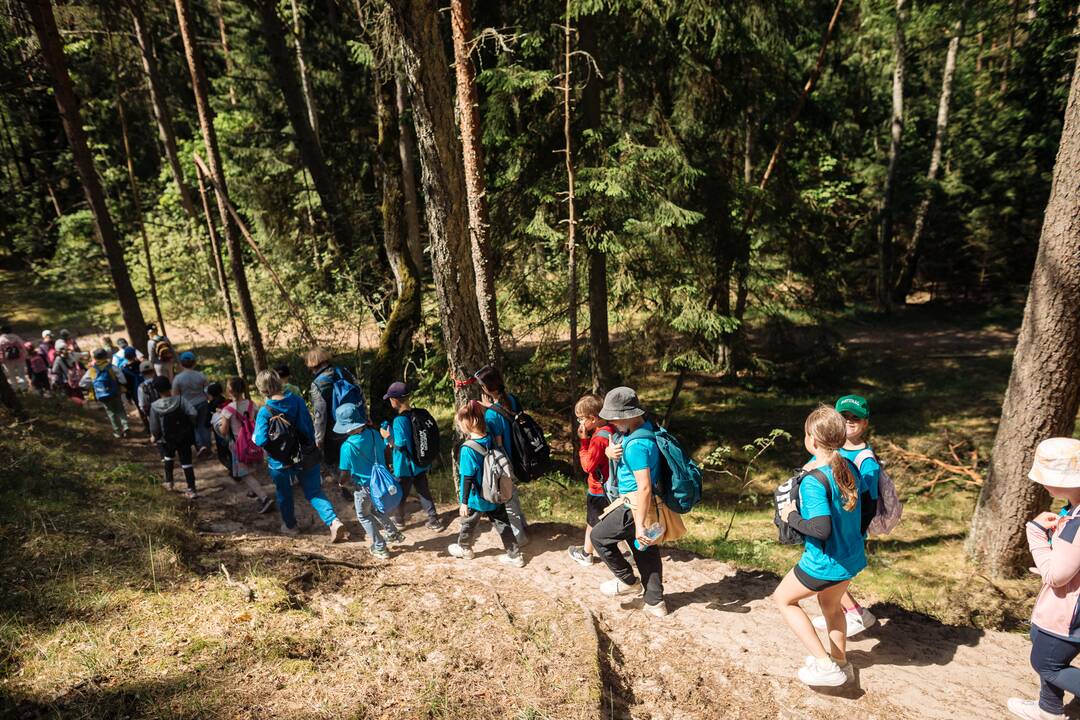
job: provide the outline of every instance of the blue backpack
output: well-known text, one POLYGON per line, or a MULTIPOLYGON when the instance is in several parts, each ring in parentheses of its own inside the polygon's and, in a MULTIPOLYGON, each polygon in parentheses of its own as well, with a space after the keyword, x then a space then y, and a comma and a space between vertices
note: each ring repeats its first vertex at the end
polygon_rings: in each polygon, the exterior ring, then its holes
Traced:
MULTIPOLYGON (((396 478, 376 456, 372 460, 372 468, 367 485, 372 504, 377 512, 388 513, 396 509, 402 499, 402 490, 401 486, 396 478)), ((374 437, 371 445, 377 456, 378 452, 374 447, 374 437)), ((367 432, 376 433, 374 429, 363 431, 361 435, 367 432)), ((361 451, 367 460, 366 454, 361 451)))
POLYGON ((94 397, 99 401, 111 398, 116 395, 119 389, 117 381, 113 374, 113 369, 111 365, 105 367, 103 370, 95 366, 91 369, 94 373, 92 381, 92 386, 94 397))
POLYGON ((669 509, 680 514, 688 513, 701 500, 702 490, 702 477, 700 469, 696 464, 684 451, 676 438, 665 429, 661 427, 654 430, 640 428, 629 435, 623 443, 639 438, 653 438, 659 448, 661 460, 661 477, 652 479, 657 493, 669 509))
POLYGON ((316 381, 323 393, 328 383, 332 383, 330 400, 328 412, 328 416, 333 419, 339 406, 346 403, 353 403, 364 409, 365 403, 363 394, 357 385, 345 375, 340 368, 334 368, 331 376, 321 381, 316 381))
POLYGON ((125 361, 121 368, 121 372, 123 373, 129 387, 133 393, 143 381, 143 376, 138 372, 138 362, 125 361))

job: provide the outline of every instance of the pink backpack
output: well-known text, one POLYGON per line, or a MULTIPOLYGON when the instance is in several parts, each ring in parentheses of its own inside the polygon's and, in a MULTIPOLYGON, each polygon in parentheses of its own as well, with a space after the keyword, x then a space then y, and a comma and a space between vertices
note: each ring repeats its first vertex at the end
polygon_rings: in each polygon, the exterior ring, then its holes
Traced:
POLYGON ((237 416, 240 424, 240 430, 235 439, 235 449, 238 461, 246 465, 256 465, 263 461, 263 450, 253 442, 254 422, 252 416, 253 404, 249 402, 247 411, 237 416))

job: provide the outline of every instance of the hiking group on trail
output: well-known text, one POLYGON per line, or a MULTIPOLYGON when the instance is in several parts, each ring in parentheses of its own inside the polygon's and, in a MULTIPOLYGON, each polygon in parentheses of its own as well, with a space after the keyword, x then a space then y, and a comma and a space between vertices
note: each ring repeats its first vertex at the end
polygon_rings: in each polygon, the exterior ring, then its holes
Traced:
MULTIPOLYGON (((173 489, 175 463, 179 459, 187 499, 197 500, 195 462, 213 452, 235 482, 244 484, 260 515, 277 506, 283 535, 299 535, 293 491, 297 487, 328 530, 330 543, 346 539, 345 527, 324 490, 324 477, 350 497, 373 557, 386 561, 405 540, 405 502, 415 490, 429 530, 440 534, 448 528, 432 496, 428 475, 442 448, 438 424, 428 411, 414 406, 406 383, 392 382, 382 396, 393 418, 376 426, 355 375, 320 347, 312 348, 302 358, 312 378, 305 400, 286 362, 258 373, 255 385, 265 402, 259 407, 241 376, 210 383, 193 351, 176 352, 170 340, 150 325, 145 354, 122 339, 105 338, 89 355, 68 331, 43 331, 37 347, 0 325, 0 357, 8 380, 17 391, 99 402, 117 439, 130 436, 127 405, 133 407, 162 459, 165 487, 173 489), (264 466, 275 491, 269 494, 258 479, 264 466)), ((893 482, 868 442, 870 409, 866 398, 851 394, 815 408, 804 421, 803 443, 810 459, 774 492, 774 520, 781 543, 803 545, 802 557, 782 579, 771 597, 789 629, 809 653, 795 675, 810 687, 838 687, 854 681, 854 670, 846 655, 846 640, 878 622, 851 594, 851 583, 867 565, 866 538, 894 531, 903 511, 893 482), (800 603, 815 596, 822 614, 811 620, 800 603)), ((568 557, 584 567, 603 563, 612 575, 597 587, 604 596, 640 598, 644 611, 658 619, 667 615, 660 544, 677 540, 687 533, 682 519, 702 498, 702 473, 674 436, 642 406, 634 389, 623 385, 601 396, 587 393, 575 402, 580 470, 584 471, 585 527, 582 544, 568 547, 568 557)), ((453 423, 462 440, 456 447, 457 539, 446 548, 452 558, 470 561, 482 518, 490 521, 505 551, 498 561, 515 568, 525 566, 530 527, 521 505, 519 487, 547 471, 550 451, 544 432, 507 387, 499 369, 487 365, 458 385, 477 385, 480 398, 458 406, 453 423)), ((1033 613, 1031 662, 1043 687, 1038 700, 1009 699, 1006 706, 1016 716, 1033 720, 1063 719, 1063 692, 1080 693, 1080 669, 1070 667, 1080 647, 1080 439, 1053 438, 1040 443, 1029 478, 1068 503, 1060 513, 1042 513, 1027 524, 1029 544, 1042 585, 1033 613)))

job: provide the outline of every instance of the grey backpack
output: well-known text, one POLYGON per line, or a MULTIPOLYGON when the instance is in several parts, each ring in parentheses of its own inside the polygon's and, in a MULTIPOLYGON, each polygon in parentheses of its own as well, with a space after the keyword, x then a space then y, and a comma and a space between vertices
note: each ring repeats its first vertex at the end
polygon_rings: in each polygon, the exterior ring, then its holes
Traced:
POLYGON ((514 491, 514 477, 512 465, 505 452, 499 448, 487 448, 468 438, 463 444, 479 454, 483 459, 479 491, 482 498, 490 503, 501 505, 509 501, 514 491))

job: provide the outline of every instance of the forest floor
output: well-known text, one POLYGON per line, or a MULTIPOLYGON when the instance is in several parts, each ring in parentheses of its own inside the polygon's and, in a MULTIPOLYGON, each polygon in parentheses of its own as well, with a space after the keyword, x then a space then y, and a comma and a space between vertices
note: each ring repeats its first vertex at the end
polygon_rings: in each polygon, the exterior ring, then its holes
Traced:
MULTIPOLYGON (((663 549, 668 618, 655 620, 637 605, 601 597, 596 586, 609 575, 602 565, 584 569, 567 558, 566 546, 579 540, 580 527, 536 521, 522 570, 498 564, 498 539, 485 526, 474 561, 455 560, 446 553, 456 523, 439 535, 425 529, 414 501, 406 541, 386 563, 370 558, 350 504, 334 488, 327 491, 350 532, 346 542, 329 546, 326 530, 300 496, 296 500, 303 534, 295 540, 278 535, 278 513, 257 514, 252 499, 211 459, 197 464, 200 499, 190 503, 160 487, 160 463, 145 439, 113 444, 95 407, 58 414, 54 403, 33 404, 34 422, 8 428, 3 450, 15 466, 3 471, 0 573, 0 717, 171 718, 639 718, 645 720, 707 718, 982 718, 1002 716, 1002 702, 1012 694, 1031 696, 1038 688, 1027 663, 1028 640, 1019 634, 951 626, 883 602, 872 606, 882 622, 848 645, 858 682, 835 693, 814 692, 793 678, 804 654, 768 599, 779 578, 677 549, 663 549)), ((443 517, 453 519, 455 507, 443 505, 443 517)))

